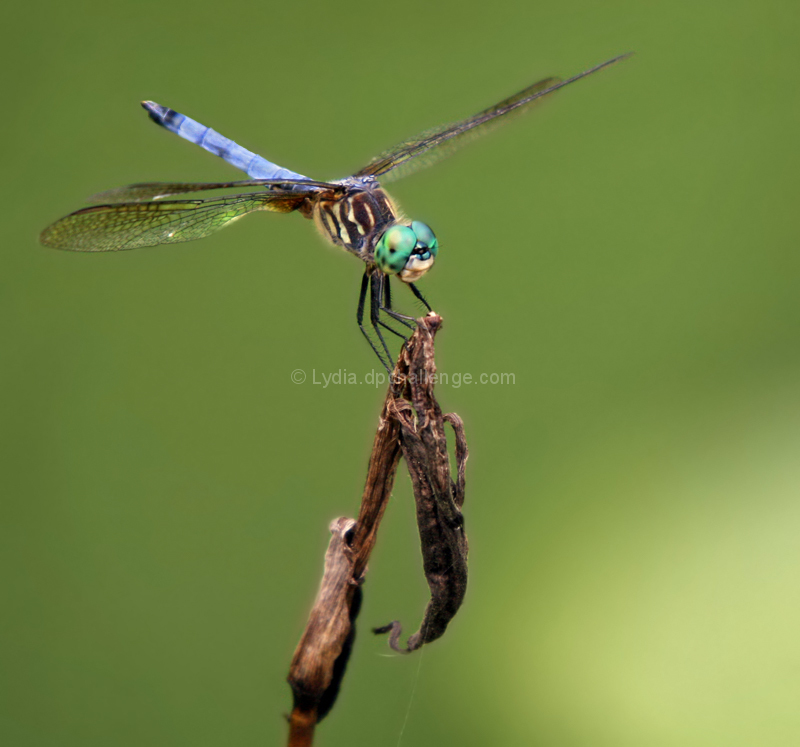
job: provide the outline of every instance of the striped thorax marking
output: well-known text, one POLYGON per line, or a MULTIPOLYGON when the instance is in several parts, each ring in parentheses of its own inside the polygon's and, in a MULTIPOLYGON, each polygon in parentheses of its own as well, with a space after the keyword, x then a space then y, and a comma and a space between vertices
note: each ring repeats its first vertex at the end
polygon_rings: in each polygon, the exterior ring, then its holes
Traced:
POLYGON ((313 206, 313 215, 318 229, 332 243, 365 258, 371 255, 375 240, 382 232, 386 226, 397 221, 398 217, 397 210, 388 196, 380 187, 366 191, 353 190, 338 198, 321 196, 313 206))

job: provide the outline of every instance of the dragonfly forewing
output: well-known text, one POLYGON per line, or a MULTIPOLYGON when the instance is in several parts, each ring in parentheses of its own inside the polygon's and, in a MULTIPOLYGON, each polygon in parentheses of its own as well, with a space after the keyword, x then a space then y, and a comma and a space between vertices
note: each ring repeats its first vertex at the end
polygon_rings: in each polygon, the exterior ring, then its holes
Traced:
POLYGON ((244 180, 229 182, 203 183, 167 183, 161 182, 132 184, 98 193, 88 198, 87 202, 108 204, 122 202, 140 202, 159 199, 170 196, 200 191, 214 190, 252 188, 300 192, 310 192, 322 190, 341 191, 345 188, 340 184, 303 179, 305 180, 244 180))
POLYGON ((566 86, 630 56, 626 54, 612 59, 563 81, 556 78, 547 78, 537 82, 520 92, 462 121, 437 127, 427 131, 386 151, 361 170, 356 176, 372 176, 383 181, 393 181, 434 163, 449 155, 463 145, 492 130, 499 124, 509 120, 509 115, 526 111, 543 98, 566 86))

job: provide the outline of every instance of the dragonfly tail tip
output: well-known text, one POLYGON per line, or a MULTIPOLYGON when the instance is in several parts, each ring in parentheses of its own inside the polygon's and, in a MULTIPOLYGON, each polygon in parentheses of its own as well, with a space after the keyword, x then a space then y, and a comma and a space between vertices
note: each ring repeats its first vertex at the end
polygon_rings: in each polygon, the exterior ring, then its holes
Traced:
POLYGON ((166 120, 175 113, 167 107, 160 105, 152 101, 146 100, 141 102, 141 106, 147 111, 150 118, 158 124, 164 126, 166 120))

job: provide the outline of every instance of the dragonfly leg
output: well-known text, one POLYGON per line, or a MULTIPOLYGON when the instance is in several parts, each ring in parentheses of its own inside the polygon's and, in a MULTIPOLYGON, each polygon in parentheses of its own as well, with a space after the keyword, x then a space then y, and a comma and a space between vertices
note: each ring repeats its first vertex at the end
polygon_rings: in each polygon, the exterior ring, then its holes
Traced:
POLYGON ((387 360, 391 362, 393 359, 391 353, 380 329, 380 326, 386 326, 379 318, 381 306, 382 286, 382 273, 378 272, 374 272, 371 276, 370 290, 371 312, 370 318, 372 326, 380 341, 386 353, 387 360))
MULTIPOLYGON (((392 310, 391 305, 390 278, 384 275, 380 279, 381 290, 378 295, 382 300, 379 304, 379 310, 386 313, 391 317, 397 319, 398 316, 402 317, 402 315, 398 315, 392 310)), ((387 330, 399 337, 405 342, 408 342, 409 338, 386 323, 379 319, 379 324, 387 330)), ((413 329, 413 324, 400 317, 399 321, 408 327, 413 329)))
POLYGON ((384 367, 390 374, 391 372, 381 353, 366 330, 363 324, 365 302, 370 279, 369 272, 365 272, 362 280, 357 311, 357 323, 359 328, 369 344, 384 367))
POLYGON ((429 312, 433 311, 431 307, 421 293, 414 283, 406 283, 410 288, 415 296, 422 302, 428 311, 429 312))
MULTIPOLYGON (((392 309, 391 292, 390 288, 391 280, 389 276, 384 276, 382 283, 384 288, 383 303, 381 307, 381 311, 385 312, 387 315, 411 329, 415 329, 414 321, 413 317, 406 316, 397 312, 392 309)), ((398 335, 407 341, 409 341, 402 335, 398 335)))

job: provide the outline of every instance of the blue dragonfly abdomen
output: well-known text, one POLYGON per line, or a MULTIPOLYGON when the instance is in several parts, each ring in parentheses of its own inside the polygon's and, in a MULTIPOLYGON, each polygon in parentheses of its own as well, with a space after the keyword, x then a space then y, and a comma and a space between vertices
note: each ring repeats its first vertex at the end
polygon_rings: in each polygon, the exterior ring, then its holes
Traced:
POLYGON ((203 125, 192 119, 169 108, 150 101, 145 101, 141 104, 148 112, 151 119, 168 130, 200 146, 213 154, 222 158, 254 179, 283 180, 309 180, 307 177, 279 166, 248 150, 210 128, 203 125))

